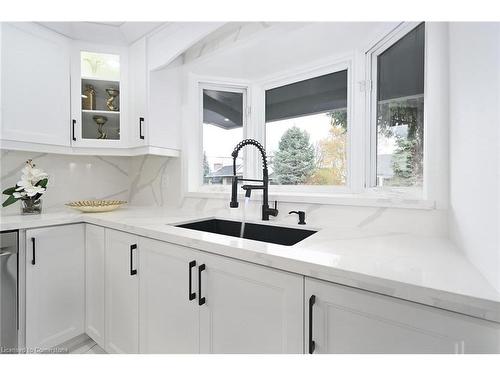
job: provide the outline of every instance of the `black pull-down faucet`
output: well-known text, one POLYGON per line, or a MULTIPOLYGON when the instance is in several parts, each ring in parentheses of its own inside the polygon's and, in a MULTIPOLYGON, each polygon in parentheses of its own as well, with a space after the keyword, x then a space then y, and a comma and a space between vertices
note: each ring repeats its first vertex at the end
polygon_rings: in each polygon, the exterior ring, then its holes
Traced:
POLYGON ((263 190, 262 219, 266 221, 269 220, 269 216, 278 216, 277 203, 275 201, 275 208, 269 208, 268 193, 268 188, 269 182, 267 162, 266 153, 264 147, 257 141, 253 139, 245 139, 238 144, 232 152, 233 162, 233 171, 232 192, 230 206, 232 208, 237 208, 238 206, 237 193, 238 181, 262 182, 262 185, 243 185, 242 187, 246 192, 245 196, 250 198, 251 190, 263 190), (236 162, 240 149, 247 145, 254 145, 260 152, 262 157, 263 169, 263 179, 261 180, 240 178, 236 176, 236 162))

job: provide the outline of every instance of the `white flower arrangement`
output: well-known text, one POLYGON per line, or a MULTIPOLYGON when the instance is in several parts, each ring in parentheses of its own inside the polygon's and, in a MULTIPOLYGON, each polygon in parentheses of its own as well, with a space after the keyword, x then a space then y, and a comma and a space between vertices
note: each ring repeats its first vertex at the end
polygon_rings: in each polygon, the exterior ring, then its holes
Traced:
POLYGON ((3 202, 2 206, 5 207, 16 202, 18 199, 25 200, 29 199, 34 200, 38 200, 46 190, 49 176, 42 170, 36 167, 30 158, 26 163, 26 165, 22 170, 22 174, 21 178, 14 187, 9 188, 3 191, 3 194, 10 196, 3 202))

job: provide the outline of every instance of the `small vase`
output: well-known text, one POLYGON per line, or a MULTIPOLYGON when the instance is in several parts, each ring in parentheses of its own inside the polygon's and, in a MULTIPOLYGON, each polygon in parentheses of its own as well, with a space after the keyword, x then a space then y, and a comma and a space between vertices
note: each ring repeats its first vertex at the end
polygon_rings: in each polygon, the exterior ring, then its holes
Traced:
POLYGON ((42 199, 38 198, 40 199, 26 198, 28 199, 21 199, 21 214, 24 215, 32 215, 41 214, 42 210, 42 199))

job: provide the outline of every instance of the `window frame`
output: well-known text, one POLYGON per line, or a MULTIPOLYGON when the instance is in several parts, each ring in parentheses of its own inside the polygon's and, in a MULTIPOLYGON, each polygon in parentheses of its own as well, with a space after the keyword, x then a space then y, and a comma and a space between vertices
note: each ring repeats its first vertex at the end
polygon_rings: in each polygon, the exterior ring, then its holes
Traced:
MULTIPOLYGON (((189 102, 198 107, 194 109, 195 116, 188 116, 186 131, 195 131, 194 136, 199 138, 198 150, 194 150, 193 144, 184 149, 197 154, 192 156, 188 155, 182 162, 186 169, 183 173, 186 177, 184 196, 189 197, 226 199, 229 189, 223 185, 203 185, 202 169, 203 155, 202 116, 203 112, 200 85, 208 89, 225 90, 237 88, 247 90, 244 102, 246 106, 243 133, 245 138, 253 138, 265 145, 265 90, 347 69, 348 75, 347 116, 348 120, 347 151, 347 177, 345 186, 323 185, 272 185, 269 198, 290 202, 348 205, 355 206, 392 207, 422 209, 430 209, 447 206, 447 183, 446 176, 448 165, 446 160, 440 160, 447 148, 447 140, 443 132, 447 126, 440 107, 445 104, 446 80, 429 81, 428 77, 438 78, 447 71, 443 62, 445 57, 442 51, 446 46, 446 28, 438 24, 426 23, 424 57, 424 173, 422 190, 415 194, 411 187, 376 187, 376 136, 377 132, 376 119, 376 58, 422 22, 401 22, 389 30, 382 31, 363 46, 347 54, 334 54, 283 72, 252 81, 237 78, 213 77, 188 72, 189 89, 189 102), (196 162, 195 171, 191 171, 196 157, 196 162)), ((249 178, 260 178, 262 172, 260 156, 251 148, 247 147, 242 150, 244 175, 249 178)), ((193 133, 186 138, 192 139, 193 133)))
MULTIPOLYGON (((232 81, 228 81, 226 82, 200 78, 197 79, 197 95, 198 117, 197 124, 199 128, 198 150, 197 161, 198 159, 197 183, 199 191, 212 192, 225 191, 228 189, 222 184, 211 185, 203 183, 203 153, 204 149, 203 144, 204 129, 203 116, 203 89, 228 92, 243 93, 243 139, 247 138, 248 134, 249 106, 248 98, 249 86, 243 83, 239 84, 232 81)), ((247 172, 248 161, 243 153, 243 173, 247 172)))
MULTIPOLYGON (((328 194, 353 193, 352 171, 351 170, 353 163, 352 156, 357 153, 352 152, 353 104, 353 55, 337 58, 329 59, 328 63, 318 63, 301 68, 292 72, 286 72, 279 76, 269 77, 259 82, 261 99, 259 103, 262 110, 262 115, 257 124, 259 127, 257 134, 259 135, 258 140, 266 147, 265 95, 268 90, 333 73, 347 70, 347 116, 346 181, 345 185, 272 185, 272 190, 278 194, 288 193, 295 194, 328 194)), ((259 171, 259 179, 261 176, 261 171, 259 171)))
MULTIPOLYGON (((387 50, 423 22, 403 22, 373 46, 366 53, 366 84, 370 87, 366 96, 366 130, 367 138, 366 153, 365 188, 374 191, 399 193, 403 195, 416 189, 412 187, 383 187, 377 186, 377 90, 378 56, 387 50)), ((427 32, 425 32, 424 47, 424 121, 424 147, 423 164, 424 173, 422 185, 422 191, 419 192, 419 198, 423 198, 426 182, 426 141, 427 125, 426 116, 427 84, 426 74, 427 70, 427 32)))

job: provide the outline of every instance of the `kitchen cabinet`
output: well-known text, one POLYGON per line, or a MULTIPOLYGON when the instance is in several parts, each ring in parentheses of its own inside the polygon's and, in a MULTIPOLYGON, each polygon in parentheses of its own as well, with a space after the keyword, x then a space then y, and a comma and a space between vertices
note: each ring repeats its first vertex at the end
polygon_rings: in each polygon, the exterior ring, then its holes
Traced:
POLYGON ((197 292, 196 259, 201 254, 188 248, 149 239, 140 238, 140 290, 140 353, 199 353, 199 306, 196 298, 197 292))
POLYGON ((385 353, 389 354, 406 353, 414 354, 425 353, 500 353, 500 325, 459 314, 357 289, 306 277, 305 282, 305 351, 311 353, 385 353))
POLYGON ((147 111, 148 101, 148 75, 146 54, 147 50, 146 38, 144 37, 130 45, 129 50, 129 81, 130 93, 129 97, 130 109, 129 123, 130 147, 145 146, 149 140, 147 130, 149 120, 147 111))
POLYGON ((205 254, 197 260, 198 266, 199 285, 197 298, 200 305, 200 352, 205 353, 260 353, 264 354, 277 353, 303 353, 303 276, 289 273, 217 255, 205 254))
POLYGON ((137 247, 139 237, 123 232, 106 229, 105 234, 105 342, 104 350, 109 353, 138 353, 139 332, 139 283, 137 247))
POLYGON ((63 146, 70 146, 70 44, 68 39, 34 23, 1 23, 1 106, 1 135, 2 147, 29 143, 63 146))
POLYGON ((128 89, 127 82, 128 66, 127 49, 123 47, 97 45, 80 42, 72 42, 71 81, 72 145, 80 147, 93 147, 122 148, 127 147, 128 138, 126 121, 128 108, 128 89))
MULTIPOLYGON (((4 149, 65 154, 111 155, 130 156, 149 154, 176 157, 180 156, 180 121, 171 115, 180 116, 180 109, 175 107, 178 103, 179 87, 167 88, 167 94, 163 95, 163 80, 158 81, 154 95, 159 98, 161 106, 164 98, 174 95, 175 101, 165 110, 156 105, 156 114, 169 117, 167 122, 163 117, 152 126, 149 117, 150 96, 148 57, 148 37, 144 37, 129 46, 101 45, 71 39, 35 23, 1 23, 0 28, 1 47, 0 98, 0 146, 4 149)), ((184 28, 178 32, 189 34, 189 30, 184 28)), ((158 44, 152 43, 158 48, 165 48, 158 44)), ((178 82, 177 77, 168 81, 178 82)))
POLYGON ((48 349, 74 337, 84 333, 84 317, 85 312, 84 301, 84 224, 74 224, 61 226, 27 230, 26 235, 26 342, 26 347, 33 350, 48 349))
POLYGON ((184 247, 154 240, 140 239, 140 349, 144 353, 303 353, 303 277, 221 256, 210 255, 184 247))
POLYGON ((105 345, 105 279, 105 232, 104 228, 86 223, 85 242, 85 323, 85 333, 97 343, 102 349, 105 345))

